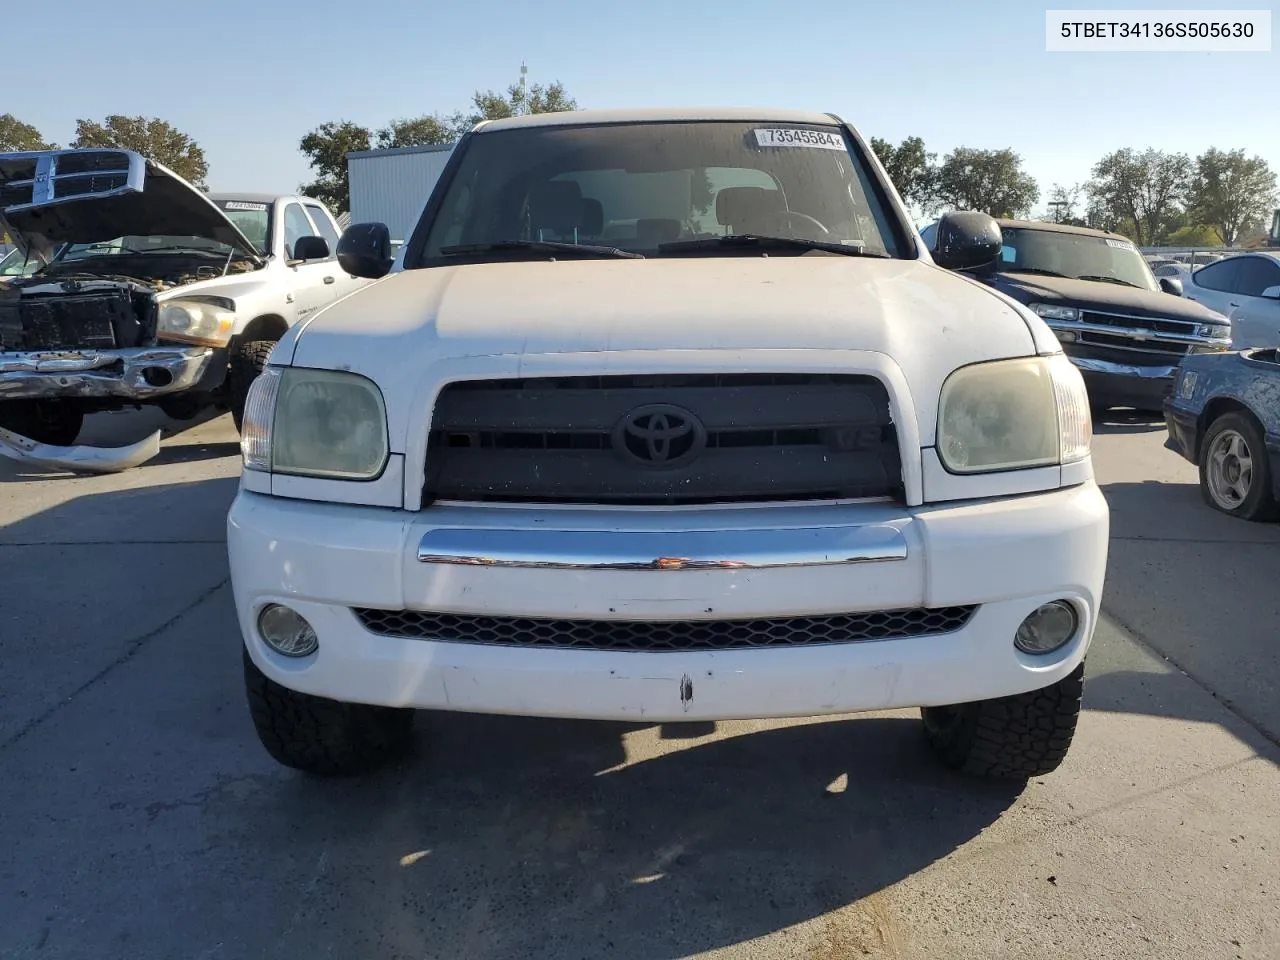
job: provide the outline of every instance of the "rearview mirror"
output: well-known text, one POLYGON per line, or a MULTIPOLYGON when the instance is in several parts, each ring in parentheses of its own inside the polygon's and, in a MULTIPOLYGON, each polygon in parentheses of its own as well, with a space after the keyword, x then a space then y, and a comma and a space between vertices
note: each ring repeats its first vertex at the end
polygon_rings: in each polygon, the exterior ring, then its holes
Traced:
POLYGON ((1280 300, 1280 285, 1265 288, 1260 295, 1264 298, 1280 300))
POLYGON ((393 263, 389 230, 384 223, 352 223, 340 237, 337 249, 337 260, 342 269, 353 276, 369 279, 379 279, 388 273, 393 263))
POLYGON ((1183 296, 1184 291, 1182 283, 1180 279, 1175 277, 1160 277, 1159 284, 1163 292, 1177 296, 1183 296))
POLYGON ((1002 244, 1002 236, 999 226, 993 218, 981 212, 959 211, 943 215, 937 224, 936 237, 932 253, 934 261, 940 266, 952 270, 961 270, 981 266, 992 261, 999 255, 1002 244))
POLYGON ((326 241, 323 237, 311 235, 298 238, 294 245, 294 260, 300 261, 321 260, 326 259, 331 255, 326 241))

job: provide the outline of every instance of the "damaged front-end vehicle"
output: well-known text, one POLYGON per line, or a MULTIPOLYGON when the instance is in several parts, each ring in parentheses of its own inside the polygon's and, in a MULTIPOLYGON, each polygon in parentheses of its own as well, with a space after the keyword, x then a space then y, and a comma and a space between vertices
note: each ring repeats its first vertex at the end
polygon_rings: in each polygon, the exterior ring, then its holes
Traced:
POLYGON ((265 265, 265 258, 209 198, 164 167, 126 150, 89 149, 0 154, 0 225, 26 257, 43 264, 28 275, 0 279, 0 453, 15 459, 89 470, 125 469, 155 455, 159 433, 133 446, 118 448, 73 447, 87 413, 151 404, 182 420, 221 402, 228 370, 227 349, 235 330, 237 284, 265 265))

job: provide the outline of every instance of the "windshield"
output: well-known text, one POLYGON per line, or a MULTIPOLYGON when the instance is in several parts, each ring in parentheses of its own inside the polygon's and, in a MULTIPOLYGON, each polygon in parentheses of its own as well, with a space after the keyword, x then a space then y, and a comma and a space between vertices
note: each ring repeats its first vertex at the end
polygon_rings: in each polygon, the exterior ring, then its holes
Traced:
MULTIPOLYGON (((513 255, 511 248, 483 253, 475 247, 514 241, 554 241, 613 247, 650 256, 688 255, 689 250, 661 250, 659 244, 750 234, 858 246, 873 254, 900 256, 900 247, 885 209, 876 201, 867 173, 838 125, 726 122, 669 122, 533 128, 478 134, 470 140, 456 173, 447 185, 422 253, 423 266, 451 262, 451 247, 467 247, 467 258, 491 259, 513 255)), ((699 253, 739 256, 759 251, 713 244, 699 253)))
POLYGON ((55 259, 58 264, 107 257, 158 254, 203 254, 211 258, 226 259, 235 251, 231 246, 206 237, 169 235, 130 236, 126 235, 107 241, 82 244, 68 244, 55 259))
POLYGON ((271 204, 266 202, 229 199, 218 199, 213 201, 249 241, 260 254, 267 254, 270 249, 271 204))
POLYGON ((995 270, 1002 272, 1041 272, 1077 278, 1118 282, 1153 291, 1159 289, 1147 265, 1135 247, 1125 240, 1064 232, 1023 228, 1002 227, 1003 242, 995 270))

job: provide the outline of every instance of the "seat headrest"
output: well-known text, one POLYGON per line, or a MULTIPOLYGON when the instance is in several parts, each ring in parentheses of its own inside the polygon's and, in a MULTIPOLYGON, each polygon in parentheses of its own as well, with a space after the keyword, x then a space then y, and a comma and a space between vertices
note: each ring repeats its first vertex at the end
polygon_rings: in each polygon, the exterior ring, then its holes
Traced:
POLYGON ((530 192, 529 201, 531 225, 534 230, 547 229, 560 234, 570 233, 575 229, 582 229, 584 225, 584 206, 580 185, 574 181, 550 181, 538 185, 530 192))
POLYGON ((680 234, 680 222, 676 219, 668 219, 650 218, 637 220, 636 228, 637 240, 644 246, 675 240, 680 234))
POLYGON ((722 225, 735 227, 765 215, 783 211, 785 207, 781 191, 755 187, 728 187, 719 191, 716 198, 716 209, 717 221, 722 225))
POLYGON ((581 231, 590 236, 598 236, 603 232, 604 223, 603 207, 601 201, 591 198, 583 198, 582 203, 583 214, 582 218, 581 231))

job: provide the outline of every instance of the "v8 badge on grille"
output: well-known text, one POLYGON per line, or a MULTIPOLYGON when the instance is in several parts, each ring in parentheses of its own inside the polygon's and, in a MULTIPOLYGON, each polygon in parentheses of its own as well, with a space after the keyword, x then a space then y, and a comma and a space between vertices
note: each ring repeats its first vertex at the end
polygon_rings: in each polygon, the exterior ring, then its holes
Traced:
POLYGON ((649 468, 672 468, 684 465, 697 457, 706 448, 707 436, 705 427, 695 414, 681 407, 669 404, 649 404, 633 409, 623 416, 612 432, 611 441, 614 450, 631 462, 649 468))

